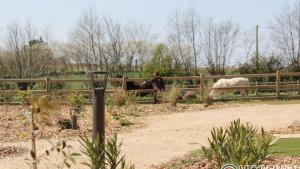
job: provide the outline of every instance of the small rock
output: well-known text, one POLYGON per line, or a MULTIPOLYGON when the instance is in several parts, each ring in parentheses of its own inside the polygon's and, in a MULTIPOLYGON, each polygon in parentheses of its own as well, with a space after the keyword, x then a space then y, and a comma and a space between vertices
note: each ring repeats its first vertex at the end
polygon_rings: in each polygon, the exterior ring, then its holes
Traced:
POLYGON ((299 120, 295 120, 292 124, 292 126, 299 128, 300 128, 300 121, 299 120))
POLYGON ((196 93, 195 91, 188 91, 184 94, 183 99, 193 99, 197 98, 196 93))

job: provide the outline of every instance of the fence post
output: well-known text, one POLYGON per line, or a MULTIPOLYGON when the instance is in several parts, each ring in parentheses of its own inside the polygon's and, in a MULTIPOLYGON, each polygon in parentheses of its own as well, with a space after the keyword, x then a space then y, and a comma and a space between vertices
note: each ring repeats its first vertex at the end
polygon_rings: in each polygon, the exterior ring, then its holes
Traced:
POLYGON ((257 97, 258 95, 258 82, 256 80, 255 85, 256 87, 255 90, 256 88, 255 93, 257 97))
POLYGON ((298 89, 297 93, 299 96, 300 92, 300 85, 299 87, 300 83, 298 79, 297 81, 297 85, 298 89))
POLYGON ((205 95, 204 91, 205 93, 205 87, 203 75, 204 74, 200 74, 200 90, 201 100, 204 100, 205 95))
POLYGON ((47 76, 45 82, 45 87, 46 95, 49 95, 50 93, 51 88, 50 90, 51 82, 49 76, 47 76))
POLYGON ((279 98, 280 96, 280 73, 278 70, 276 73, 276 97, 279 98))
POLYGON ((123 75, 122 83, 122 87, 125 92, 127 91, 127 81, 128 77, 124 76, 123 75))

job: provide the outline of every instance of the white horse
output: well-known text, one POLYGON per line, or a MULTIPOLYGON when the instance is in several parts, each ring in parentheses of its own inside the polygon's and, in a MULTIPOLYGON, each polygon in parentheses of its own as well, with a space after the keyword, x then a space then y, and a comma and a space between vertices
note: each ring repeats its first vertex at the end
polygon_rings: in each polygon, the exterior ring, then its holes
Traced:
POLYGON ((210 96, 214 98, 219 98, 222 94, 227 93, 231 93, 238 92, 242 95, 240 96, 247 96, 248 94, 248 89, 241 89, 223 90, 218 90, 215 88, 233 87, 245 87, 250 86, 250 83, 248 79, 244 78, 234 78, 230 79, 220 79, 216 82, 214 84, 212 89, 210 93, 210 96))

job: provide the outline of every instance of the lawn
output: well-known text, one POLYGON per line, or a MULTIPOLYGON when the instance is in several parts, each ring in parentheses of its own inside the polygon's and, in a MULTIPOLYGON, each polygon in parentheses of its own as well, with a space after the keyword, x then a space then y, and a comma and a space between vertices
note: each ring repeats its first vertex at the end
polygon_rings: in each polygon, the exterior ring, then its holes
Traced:
POLYGON ((290 138, 288 139, 281 139, 277 141, 275 145, 272 149, 272 151, 274 151, 279 152, 274 155, 278 156, 286 155, 291 156, 300 156, 300 138, 290 138))

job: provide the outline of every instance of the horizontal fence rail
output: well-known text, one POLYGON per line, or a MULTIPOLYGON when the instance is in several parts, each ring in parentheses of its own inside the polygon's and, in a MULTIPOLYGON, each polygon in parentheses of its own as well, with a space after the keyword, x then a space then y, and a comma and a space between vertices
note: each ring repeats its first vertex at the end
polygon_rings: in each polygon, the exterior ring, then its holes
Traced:
MULTIPOLYGON (((211 88, 212 84, 219 79, 228 79, 238 77, 242 77, 246 78, 250 80, 250 86, 240 86, 228 87, 212 88, 215 90, 227 92, 234 90, 244 90, 253 91, 257 94, 252 98, 256 97, 265 98, 270 98, 270 96, 258 96, 257 92, 258 93, 267 90, 271 90, 275 91, 272 96, 278 98, 284 97, 287 95, 282 96, 283 90, 297 90, 293 93, 296 93, 299 97, 300 93, 300 72, 287 73, 275 72, 277 73, 255 74, 231 75, 212 75, 204 76, 206 75, 194 76, 168 77, 162 77, 166 83, 166 90, 168 91, 175 84, 179 86, 182 92, 193 91, 200 94, 200 99, 204 99, 202 98, 205 97, 205 93, 208 93, 211 88), (259 77, 260 79, 270 79, 270 81, 266 80, 267 81, 258 81, 259 77), (294 80, 297 76, 299 79, 294 80)), ((92 91, 90 88, 91 79, 86 78, 76 79, 54 79, 47 77, 46 78, 36 79, 0 79, 0 95, 11 94, 15 95, 19 91, 17 87, 23 83, 27 83, 32 85, 39 84, 39 88, 37 89, 31 88, 30 90, 34 93, 46 94, 50 95, 61 94, 65 94, 75 92, 91 95, 92 91), (67 84, 71 84, 74 83, 80 88, 75 89, 63 87, 61 88, 55 87, 55 85, 59 84, 63 86, 67 84)), ((130 78, 124 77, 122 78, 108 78, 107 83, 110 84, 107 89, 107 93, 111 93, 121 91, 126 91, 126 86, 127 82, 143 82, 151 80, 148 78, 130 78)), ((146 89, 142 90, 134 90, 131 92, 140 93, 156 93, 151 89, 146 89)), ((94 79, 95 82, 103 82, 103 79, 94 79)))

